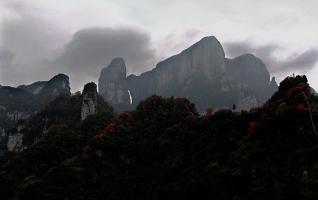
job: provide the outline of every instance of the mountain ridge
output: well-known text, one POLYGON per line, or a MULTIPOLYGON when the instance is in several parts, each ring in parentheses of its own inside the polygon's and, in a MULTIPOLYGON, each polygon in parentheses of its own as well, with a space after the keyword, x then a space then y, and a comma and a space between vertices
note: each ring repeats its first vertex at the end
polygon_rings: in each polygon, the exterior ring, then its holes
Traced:
MULTIPOLYGON (((151 95, 155 94, 163 96, 182 96, 188 98, 196 104, 201 113, 208 107, 212 106, 217 108, 226 107, 232 107, 233 103, 239 105, 244 99, 253 98, 257 100, 257 104, 250 104, 256 106, 264 102, 277 88, 274 81, 270 88, 270 75, 264 63, 257 57, 251 54, 244 54, 238 57, 232 59, 226 58, 222 45, 214 36, 209 36, 204 38, 177 54, 172 56, 160 62, 152 69, 139 75, 126 75, 126 70, 123 70, 115 72, 108 69, 112 64, 107 67, 102 69, 102 72, 99 78, 99 91, 106 100, 119 110, 131 109, 137 105, 141 100, 151 95), (239 91, 245 90, 244 88, 252 89, 257 94, 254 97, 240 96, 239 91), (116 93, 123 94, 124 98, 118 97, 117 101, 113 101, 107 97, 107 93, 113 93, 116 98, 116 93), (133 105, 131 105, 127 97, 128 89, 133 100, 133 105), (109 88, 106 81, 111 78, 113 88, 109 88), (233 99, 226 102, 222 106, 221 99, 233 99), (245 75, 252 74, 251 76, 243 77, 241 74, 245 75), (121 77, 116 80, 112 77, 121 77), (236 69, 237 73, 233 72, 236 69)), ((122 62, 122 69, 126 68, 125 62, 122 62)), ((246 107, 243 109, 249 109, 252 107, 246 107)))

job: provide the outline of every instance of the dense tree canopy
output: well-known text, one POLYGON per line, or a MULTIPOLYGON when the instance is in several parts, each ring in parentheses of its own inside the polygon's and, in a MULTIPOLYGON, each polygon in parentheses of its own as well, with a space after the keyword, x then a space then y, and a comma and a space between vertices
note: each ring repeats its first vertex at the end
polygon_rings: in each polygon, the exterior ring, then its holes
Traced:
MULTIPOLYGON (((278 91, 262 107, 248 111, 234 112, 230 110, 220 110, 215 112, 209 107, 205 115, 199 115, 191 102, 183 98, 163 98, 159 96, 153 96, 141 102, 135 111, 121 113, 116 116, 109 110, 89 117, 82 123, 72 119, 67 123, 52 126, 44 137, 28 149, 14 156, 5 164, 1 165, 0 178, 0 196, 4 199, 152 199, 192 199, 247 200, 300 199, 309 200, 318 198, 318 164, 317 153, 318 139, 315 128, 317 120, 317 97, 312 95, 305 76, 289 77, 282 82, 278 91)), ((70 111, 55 111, 65 113, 65 117, 70 111)))

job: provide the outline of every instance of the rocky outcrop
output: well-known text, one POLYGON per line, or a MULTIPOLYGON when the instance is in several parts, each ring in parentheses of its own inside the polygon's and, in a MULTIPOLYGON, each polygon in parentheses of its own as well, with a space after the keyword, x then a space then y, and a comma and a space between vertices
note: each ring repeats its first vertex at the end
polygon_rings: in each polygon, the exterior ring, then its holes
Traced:
POLYGON ((0 89, 0 118, 5 116, 8 120, 17 121, 21 119, 26 119, 29 117, 48 103, 61 94, 70 95, 69 77, 63 74, 58 74, 48 81, 43 81, 34 83, 30 85, 21 85, 16 88, 7 86, 2 86, 0 89))
POLYGON ((17 87, 19 88, 35 95, 39 94, 39 93, 45 86, 47 82, 48 81, 40 81, 33 83, 29 85, 21 85, 17 87))
POLYGON ((111 65, 102 70, 99 83, 99 90, 105 100, 115 106, 120 104, 125 105, 129 104, 129 100, 128 95, 124 96, 129 91, 132 98, 132 107, 134 107, 142 100, 154 94, 164 96, 180 96, 185 97, 195 103, 198 110, 202 112, 208 107, 212 106, 217 108, 230 107, 234 104, 238 105, 238 108, 247 109, 252 106, 257 106, 266 100, 274 91, 276 82, 270 82, 270 75, 264 63, 258 58, 251 54, 246 54, 233 59, 226 59, 222 46, 214 36, 204 38, 179 54, 171 57, 157 64, 155 68, 138 76, 132 74, 126 78, 126 68, 122 59, 112 61, 111 65))
POLYGON ((273 94, 275 91, 278 91, 278 85, 276 81, 275 77, 272 77, 271 81, 269 85, 269 95, 273 94))
POLYGON ((101 72, 101 74, 99 78, 99 93, 107 102, 111 102, 111 103, 114 107, 118 109, 126 107, 130 104, 130 100, 127 86, 126 75, 126 69, 125 62, 123 58, 116 58, 111 61, 111 62, 108 67, 104 68, 101 72))
POLYGON ((24 150, 23 141, 23 133, 21 131, 25 128, 25 124, 18 124, 16 129, 16 133, 14 134, 8 135, 7 148, 8 151, 13 152, 20 152, 24 150))
POLYGON ((22 85, 15 88, 15 87, 4 86, 0 87, 0 130, 4 133, 3 140, 8 140, 8 149, 11 150, 16 149, 20 149, 20 142, 22 142, 23 133, 13 132, 8 135, 8 130, 13 130, 16 126, 18 121, 27 119, 41 109, 58 96, 62 94, 67 95, 71 94, 70 90, 69 77, 63 74, 58 74, 48 81, 44 81, 36 82, 32 84, 28 85, 22 85))
POLYGON ((85 85, 82 94, 82 99, 81 116, 81 120, 85 120, 87 117, 88 116, 96 113, 97 111, 97 88, 96 84, 92 82, 85 85))
POLYGON ((63 94, 70 95, 70 87, 69 78, 67 75, 63 74, 58 74, 48 81, 40 81, 33 83, 29 85, 21 85, 16 88, 18 88, 34 95, 38 98, 48 97, 53 98, 59 95, 63 94))
POLYGON ((251 54, 244 54, 244 55, 237 57, 233 59, 226 59, 225 61, 227 70, 227 75, 231 77, 238 83, 246 86, 255 91, 258 91, 258 94, 261 101, 265 101, 268 97, 268 93, 270 80, 270 75, 264 63, 258 58, 251 54))

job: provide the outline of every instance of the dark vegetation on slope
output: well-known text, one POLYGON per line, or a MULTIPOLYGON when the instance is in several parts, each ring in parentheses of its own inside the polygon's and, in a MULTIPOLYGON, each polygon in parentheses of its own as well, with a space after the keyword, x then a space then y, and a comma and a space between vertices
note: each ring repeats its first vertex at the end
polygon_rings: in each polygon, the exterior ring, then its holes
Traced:
POLYGON ((141 102, 135 111, 122 113, 115 117, 111 111, 90 116, 82 123, 76 120, 69 122, 53 124, 42 138, 30 148, 14 156, 1 166, 0 177, 0 193, 1 199, 146 199, 217 199, 221 200, 294 199, 318 199, 318 140, 312 120, 317 122, 317 97, 312 96, 305 76, 287 77, 280 85, 279 90, 265 105, 249 112, 236 113, 229 110, 221 110, 214 113, 210 108, 205 116, 199 116, 194 105, 185 98, 163 98, 159 96, 153 96, 141 102))
MULTIPOLYGON (((26 126, 22 131, 24 135, 23 142, 27 146, 32 144, 46 132, 47 132, 49 128, 53 125, 60 124, 77 124, 81 122, 81 118, 82 94, 76 94, 71 96, 69 95, 61 95, 51 102, 41 111, 29 119, 25 126, 26 126)), ((113 113, 113 109, 103 100, 101 96, 98 96, 97 100, 98 106, 99 115, 102 115, 104 113, 113 113)))

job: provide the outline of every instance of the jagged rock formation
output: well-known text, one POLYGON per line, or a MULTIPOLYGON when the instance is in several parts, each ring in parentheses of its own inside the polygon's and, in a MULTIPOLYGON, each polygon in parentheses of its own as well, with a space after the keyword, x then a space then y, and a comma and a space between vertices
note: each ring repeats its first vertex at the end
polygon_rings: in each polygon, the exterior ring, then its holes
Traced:
POLYGON ((262 103, 278 88, 275 78, 270 81, 270 75, 264 63, 258 58, 250 54, 246 54, 233 59, 226 59, 222 46, 214 36, 204 38, 179 54, 171 57, 161 62, 152 70, 144 73, 139 76, 131 75, 125 78, 126 68, 122 58, 115 58, 108 67, 103 69, 99 80, 99 91, 106 100, 118 109, 118 105, 129 105, 130 102, 128 92, 130 92, 132 99, 132 108, 142 100, 153 94, 165 96, 181 96, 187 98, 196 104, 197 109, 201 112, 210 106, 218 108, 230 107, 234 104, 238 105, 238 109, 249 109, 262 103))
POLYGON ((85 85, 83 90, 82 95, 83 101, 82 99, 81 116, 81 120, 85 120, 87 116, 94 114, 97 112, 97 86, 96 84, 92 82, 85 85))
POLYGON ((126 107, 129 103, 129 95, 127 87, 126 74, 126 68, 124 59, 120 58, 114 58, 108 67, 103 69, 100 76, 99 81, 99 86, 103 86, 99 88, 99 92, 102 97, 108 102, 111 102, 114 107, 118 109, 126 107))
POLYGON ((59 95, 63 94, 70 95, 69 77, 63 74, 58 74, 48 81, 43 81, 34 83, 30 85, 21 85, 16 88, 7 86, 2 86, 0 89, 0 110, 5 111, 10 119, 15 120, 23 119, 27 118, 36 111, 43 107, 49 102, 59 95))
POLYGON ((23 122, 22 124, 18 124, 16 129, 16 133, 12 135, 8 135, 7 148, 8 151, 13 152, 19 152, 23 150, 24 149, 23 142, 23 133, 21 131, 25 128, 25 124, 23 122))
POLYGON ((7 86, 0 86, 0 126, 2 141, 7 141, 8 150, 16 151, 20 151, 23 136, 19 129, 17 131, 16 126, 18 121, 27 119, 31 116, 37 112, 58 96, 64 94, 69 96, 71 94, 70 90, 69 77, 63 74, 58 74, 48 81, 41 81, 28 85, 22 85, 15 88, 7 86))
POLYGON ((269 87, 269 89, 270 87, 269 92, 276 91, 278 90, 278 85, 276 81, 275 77, 272 77, 269 87))
POLYGON ((227 75, 231 77, 234 81, 251 89, 254 91, 257 91, 258 96, 261 101, 265 101, 269 97, 269 93, 270 75, 264 63, 258 58, 251 54, 245 54, 240 56, 233 59, 225 59, 227 70, 227 75))

